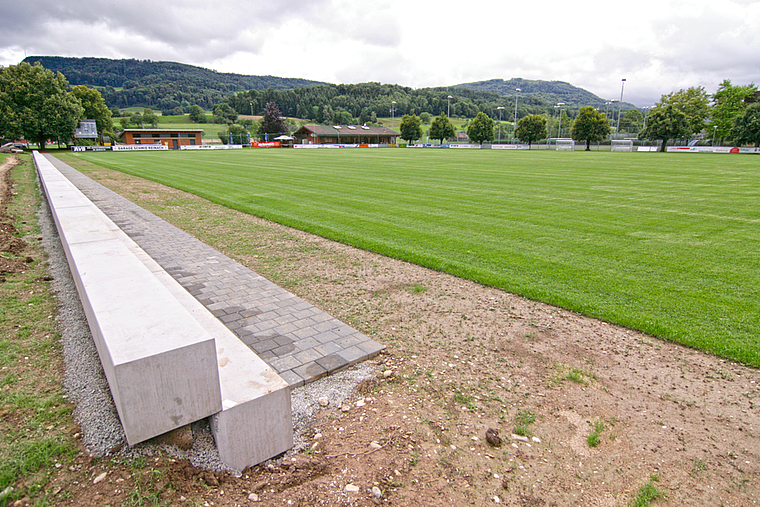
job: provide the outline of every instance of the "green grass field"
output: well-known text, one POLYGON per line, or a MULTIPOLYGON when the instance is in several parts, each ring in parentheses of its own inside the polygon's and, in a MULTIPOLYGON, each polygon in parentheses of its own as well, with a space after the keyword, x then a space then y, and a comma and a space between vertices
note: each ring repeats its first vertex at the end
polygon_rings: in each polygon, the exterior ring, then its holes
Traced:
POLYGON ((221 152, 89 153, 75 156, 200 195, 218 203, 346 243, 463 277, 759 367, 760 361, 760 157, 738 155, 472 150, 247 150, 221 152))

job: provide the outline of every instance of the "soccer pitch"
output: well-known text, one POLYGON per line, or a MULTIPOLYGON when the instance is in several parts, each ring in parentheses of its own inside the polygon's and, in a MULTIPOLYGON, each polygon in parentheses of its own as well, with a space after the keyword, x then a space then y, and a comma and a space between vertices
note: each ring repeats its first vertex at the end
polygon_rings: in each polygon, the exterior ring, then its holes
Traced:
POLYGON ((760 158, 748 155, 413 149, 350 149, 316 150, 275 149, 195 152, 82 153, 73 156, 190 192, 223 205, 356 246, 446 272, 756 366, 760 364, 760 158))

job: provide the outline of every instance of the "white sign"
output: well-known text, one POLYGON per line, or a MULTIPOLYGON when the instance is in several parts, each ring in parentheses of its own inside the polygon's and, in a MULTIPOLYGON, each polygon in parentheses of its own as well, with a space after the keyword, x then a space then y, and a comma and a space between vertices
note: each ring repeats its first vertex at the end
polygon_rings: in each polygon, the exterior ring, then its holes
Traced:
POLYGON ((180 150, 216 150, 237 149, 241 149, 244 147, 241 145, 230 145, 218 144, 212 145, 207 144, 203 145, 184 145, 180 146, 180 150))
POLYGON ((528 149, 528 145, 516 144, 495 144, 490 147, 493 149, 528 149))
POLYGON ((161 150, 168 150, 168 146, 161 144, 155 144, 153 145, 116 145, 112 146, 112 151, 132 151, 161 150))

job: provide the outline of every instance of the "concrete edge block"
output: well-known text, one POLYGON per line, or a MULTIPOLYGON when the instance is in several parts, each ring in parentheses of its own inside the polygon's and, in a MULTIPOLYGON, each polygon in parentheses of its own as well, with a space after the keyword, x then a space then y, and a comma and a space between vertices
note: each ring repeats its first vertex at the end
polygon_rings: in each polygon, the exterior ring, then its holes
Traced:
POLYGON ((211 429, 222 461, 233 469, 241 471, 283 453, 293 446, 293 428, 290 398, 290 388, 278 390, 245 403, 228 408, 211 418, 211 429))
POLYGON ((215 341, 166 290, 163 284, 136 258, 139 248, 45 158, 35 151, 34 160, 71 269, 121 422, 130 446, 221 411, 222 407, 215 341), (90 242, 87 232, 94 232, 90 242), (132 300, 138 305, 123 304, 132 300))

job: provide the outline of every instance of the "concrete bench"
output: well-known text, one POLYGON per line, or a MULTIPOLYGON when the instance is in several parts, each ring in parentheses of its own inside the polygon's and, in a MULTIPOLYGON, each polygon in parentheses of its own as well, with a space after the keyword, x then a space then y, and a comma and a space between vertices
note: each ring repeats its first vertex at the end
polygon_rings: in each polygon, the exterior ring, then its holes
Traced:
POLYGON ((222 461, 233 468, 241 469, 277 455, 293 445, 289 387, 283 380, 131 240, 44 157, 35 151, 34 158, 98 351, 127 440, 131 445, 212 415, 212 427, 222 461))

